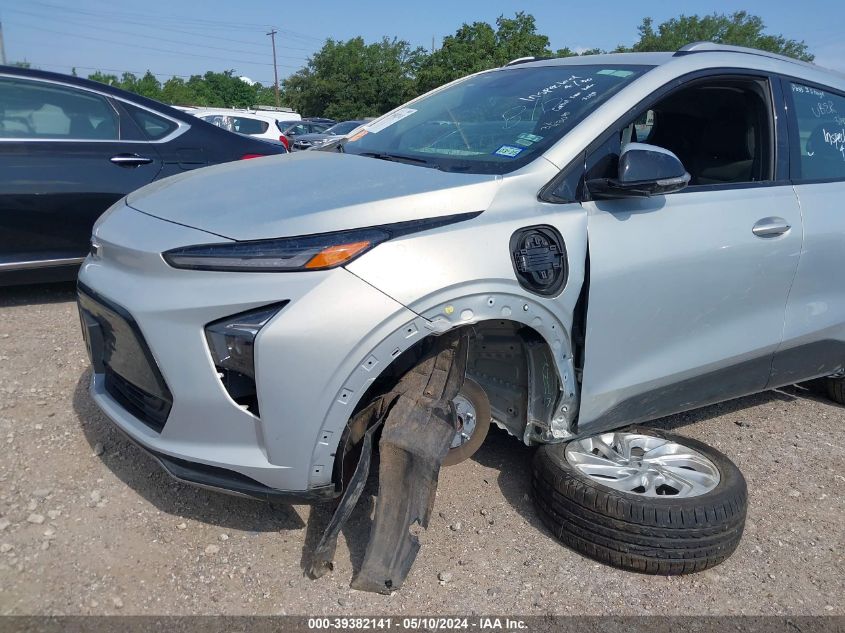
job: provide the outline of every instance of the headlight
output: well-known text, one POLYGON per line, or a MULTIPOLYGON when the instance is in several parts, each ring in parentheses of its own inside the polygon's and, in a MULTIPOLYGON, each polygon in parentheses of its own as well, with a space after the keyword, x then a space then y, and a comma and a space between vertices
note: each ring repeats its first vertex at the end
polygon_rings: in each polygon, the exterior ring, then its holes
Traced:
POLYGON ((254 355, 253 350, 255 338, 262 327, 286 305, 288 301, 278 303, 250 311, 241 313, 212 322, 205 327, 206 338, 216 367, 220 370, 230 370, 254 379, 254 355))
POLYGON ((223 318, 206 325, 205 334, 210 353, 219 377, 229 395, 236 403, 257 416, 259 412, 255 376, 255 363, 254 348, 255 340, 259 332, 289 301, 285 301, 223 318))
POLYGON ((386 231, 375 229, 362 229, 301 237, 192 246, 174 249, 163 253, 164 260, 173 268, 200 270, 251 272, 287 272, 307 270, 325 270, 346 264, 390 237, 386 231))

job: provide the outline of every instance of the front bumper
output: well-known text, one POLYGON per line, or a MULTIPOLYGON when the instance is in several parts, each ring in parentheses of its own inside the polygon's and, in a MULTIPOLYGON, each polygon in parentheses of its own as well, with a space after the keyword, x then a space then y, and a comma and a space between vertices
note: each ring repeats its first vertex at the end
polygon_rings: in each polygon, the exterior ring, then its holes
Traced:
POLYGON ((80 288, 125 319, 149 353, 145 363, 159 373, 162 385, 95 359, 90 394, 106 415, 136 443, 149 452, 175 477, 192 483, 251 496, 310 501, 332 497, 335 490, 332 479, 334 456, 340 434, 323 429, 327 414, 346 395, 341 393, 346 378, 361 361, 363 341, 384 327, 391 331, 417 316, 344 269, 283 274, 182 271, 169 268, 159 254, 171 248, 221 239, 204 232, 154 218, 122 205, 95 229, 100 254, 85 261, 79 275, 80 288), (256 381, 261 418, 234 403, 218 377, 203 334, 206 323, 283 299, 290 303, 261 330, 255 342, 256 381), (164 421, 158 428, 108 383, 110 368, 147 395, 158 397, 169 392, 171 404, 164 421))

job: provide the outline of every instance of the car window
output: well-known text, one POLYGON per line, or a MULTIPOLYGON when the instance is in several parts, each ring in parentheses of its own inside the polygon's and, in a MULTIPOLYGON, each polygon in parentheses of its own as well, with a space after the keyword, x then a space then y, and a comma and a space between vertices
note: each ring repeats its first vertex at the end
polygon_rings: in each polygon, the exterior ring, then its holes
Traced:
POLYGON ((0 137, 30 139, 95 140, 119 139, 119 130, 117 114, 110 102, 103 96, 66 86, 37 81, 0 78, 0 137))
POLYGON ((285 134, 290 135, 297 135, 306 134, 311 131, 307 126, 307 124, 297 124, 288 128, 285 134))
POLYGON ((368 155, 387 155, 429 165, 443 170, 476 173, 507 173, 531 161, 558 141, 582 120, 613 95, 647 71, 649 67, 625 65, 578 65, 518 66, 497 69, 469 77, 426 95, 366 125, 364 132, 351 137, 344 147, 347 152, 368 155))
POLYGON ((617 177, 619 157, 627 144, 633 142, 652 144, 672 151, 681 161, 691 177, 690 185, 728 185, 770 181, 773 177, 773 132, 767 80, 741 77, 720 77, 693 81, 641 109, 628 123, 601 136, 604 140, 590 151, 585 160, 576 161, 553 182, 552 186, 543 193, 544 199, 559 203, 576 201, 584 196, 583 180, 617 177))
POLYGON ((129 103, 123 103, 124 107, 143 133, 145 138, 152 140, 157 140, 163 138, 176 129, 177 125, 176 123, 152 112, 135 106, 129 103))
POLYGON ((328 134, 337 135, 342 135, 347 134, 362 124, 360 121, 346 121, 334 125, 325 129, 324 132, 328 134))
POLYGON ((796 83, 790 83, 790 91, 794 107, 790 108, 797 131, 797 142, 793 141, 792 175, 795 179, 808 180, 845 179, 845 96, 821 89, 796 83))
POLYGON ((225 114, 216 114, 214 115, 207 115, 200 118, 226 130, 243 134, 257 135, 266 132, 269 127, 269 123, 264 121, 241 116, 237 116, 225 114))
MULTIPOLYGON (((643 109, 628 125, 619 130, 615 139, 616 155, 630 142, 648 143, 672 151, 681 161, 691 177, 690 185, 728 185, 768 181, 772 179, 772 148, 773 132, 766 81, 760 78, 720 78, 696 80, 643 109)), ((593 173, 588 173, 587 178, 616 177, 617 161, 596 160, 593 173)))

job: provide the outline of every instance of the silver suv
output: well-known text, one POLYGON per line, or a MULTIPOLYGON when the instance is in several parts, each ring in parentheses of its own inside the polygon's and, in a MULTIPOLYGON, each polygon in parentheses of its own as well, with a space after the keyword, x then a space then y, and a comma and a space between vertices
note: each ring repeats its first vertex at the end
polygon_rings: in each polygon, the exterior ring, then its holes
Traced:
POLYGON ((379 509, 359 587, 388 592, 398 587, 419 545, 406 528, 416 520, 426 526, 439 466, 471 456, 493 423, 527 445, 547 444, 536 457, 535 492, 542 517, 566 543, 605 562, 655 573, 691 572, 722 561, 737 544, 745 517, 745 483, 735 466, 708 446, 629 424, 804 380, 828 376, 831 395, 842 403, 845 350, 845 75, 761 51, 699 43, 672 53, 624 54, 519 61, 453 82, 392 111, 327 149, 211 167, 146 186, 114 205, 94 227, 92 250, 79 275, 79 304, 94 368, 90 394, 105 413, 176 478, 251 496, 314 501, 344 496, 338 512, 348 511, 376 429, 382 424, 379 509), (631 522, 641 526, 636 538, 623 536, 631 522))

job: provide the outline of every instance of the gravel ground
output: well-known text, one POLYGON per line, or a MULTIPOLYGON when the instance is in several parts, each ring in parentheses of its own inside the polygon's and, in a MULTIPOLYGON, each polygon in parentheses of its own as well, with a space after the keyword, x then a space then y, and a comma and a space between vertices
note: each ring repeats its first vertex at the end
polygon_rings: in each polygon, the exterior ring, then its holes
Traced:
POLYGON ((335 572, 315 582, 303 577, 302 565, 330 516, 330 508, 269 505, 195 489, 176 483, 110 425, 86 395, 90 374, 70 284, 0 290, 0 440, 5 451, 0 466, 0 614, 408 614, 487 613, 625 615, 650 614, 738 614, 845 615, 845 494, 845 410, 806 388, 793 387, 750 397, 657 421, 656 425, 712 443, 737 463, 747 479, 751 499, 745 534, 737 552, 724 564, 700 574, 681 577, 654 577, 619 571, 592 562, 559 545, 541 525, 528 497, 531 451, 495 429, 475 458, 442 472, 432 523, 421 537, 423 547, 403 590, 389 597, 353 591, 347 586, 354 566, 361 565, 375 489, 373 480, 339 542, 335 572))

